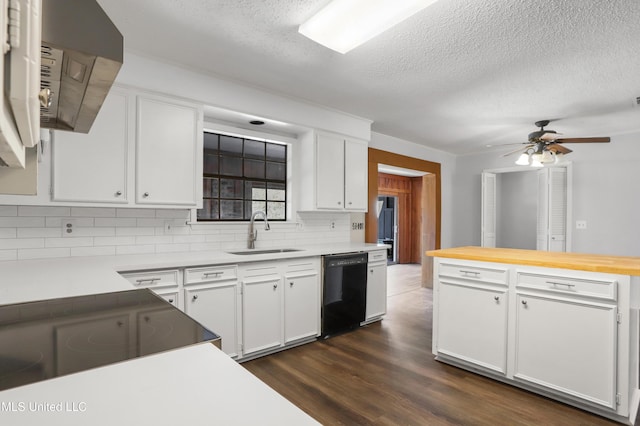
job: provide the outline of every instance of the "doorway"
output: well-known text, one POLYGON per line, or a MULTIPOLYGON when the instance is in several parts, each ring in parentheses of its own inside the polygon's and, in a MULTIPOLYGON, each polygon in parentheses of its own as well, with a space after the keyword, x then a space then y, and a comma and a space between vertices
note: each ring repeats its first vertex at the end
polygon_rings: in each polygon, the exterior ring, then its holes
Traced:
POLYGON ((378 204, 379 208, 378 213, 378 243, 385 244, 391 246, 387 250, 387 264, 393 264, 397 263, 397 244, 398 222, 398 213, 397 209, 398 203, 398 197, 394 196, 384 196, 378 196, 378 204))

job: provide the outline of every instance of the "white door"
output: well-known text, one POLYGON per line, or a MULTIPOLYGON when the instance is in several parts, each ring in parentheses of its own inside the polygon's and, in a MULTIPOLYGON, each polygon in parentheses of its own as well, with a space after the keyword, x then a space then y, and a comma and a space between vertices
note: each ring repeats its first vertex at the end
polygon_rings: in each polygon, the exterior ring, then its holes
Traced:
POLYGON ((202 182, 202 134, 198 109, 189 105, 167 101, 159 98, 138 96, 137 122, 136 161, 137 166, 136 193, 136 202, 144 204, 162 204, 196 206, 196 185, 202 182))
POLYGON ((319 300, 319 278, 317 273, 301 276, 289 276, 285 277, 285 344, 304 338, 318 335, 320 331, 319 314, 320 301, 319 300))
POLYGON ((567 221, 568 202, 567 169, 564 167, 552 167, 539 170, 538 175, 537 249, 548 251, 566 251, 567 221))
POLYGON ((376 318, 380 317, 386 313, 387 305, 387 267, 385 263, 369 264, 369 272, 367 282, 366 307, 366 314, 365 318, 367 321, 376 318))
POLYGON ((283 314, 282 303, 282 278, 277 278, 263 280, 243 282, 243 317, 242 321, 243 335, 243 355, 248 355, 252 353, 281 346, 283 341, 282 330, 282 318, 283 314))
POLYGON ((204 326, 220 336, 222 341, 222 350, 231 357, 238 356, 238 331, 236 310, 237 302, 237 283, 234 281, 228 283, 220 284, 210 287, 190 288, 186 288, 184 292, 185 298, 185 312, 204 326))
POLYGON ((127 187, 127 164, 129 140, 128 96, 113 88, 108 95, 89 133, 87 134, 62 131, 55 131, 52 160, 53 168, 53 200, 59 201, 119 203, 126 203, 128 198, 127 187))
POLYGON ((345 208, 351 210, 367 210, 368 184, 368 147, 367 143, 363 141, 345 140, 345 169, 344 173, 345 177, 345 208))
POLYGON ((496 247, 496 211, 497 207, 496 192, 496 173, 482 172, 482 198, 481 202, 482 206, 481 213, 481 247, 496 247))
POLYGON ((344 209, 344 163, 345 159, 344 142, 342 138, 330 135, 318 134, 316 144, 316 207, 323 209, 344 209))
POLYGON ((438 302, 438 318, 437 349, 438 353, 463 360, 502 374, 506 374, 507 338, 507 297, 506 290, 496 290, 484 288, 464 286, 440 281, 439 285, 438 302))
POLYGON ((610 305, 518 294, 516 298, 516 341, 515 378, 565 393, 612 409, 616 409, 616 361, 617 333, 616 306, 610 305))

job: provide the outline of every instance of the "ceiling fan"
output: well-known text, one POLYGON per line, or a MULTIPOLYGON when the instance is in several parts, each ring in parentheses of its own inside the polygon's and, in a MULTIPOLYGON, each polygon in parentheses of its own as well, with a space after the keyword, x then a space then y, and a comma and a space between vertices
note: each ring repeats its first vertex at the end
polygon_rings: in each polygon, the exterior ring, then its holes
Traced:
POLYGON ((572 152, 572 150, 560 144, 567 143, 606 143, 610 142, 610 137, 599 137, 567 138, 561 137, 561 134, 553 130, 546 130, 545 128, 550 122, 550 120, 543 120, 533 123, 540 129, 529 134, 527 142, 524 142, 525 147, 507 153, 502 156, 508 156, 519 152, 523 152, 515 163, 521 165, 530 165, 534 167, 541 167, 546 163, 558 162, 560 157, 564 155, 572 152))

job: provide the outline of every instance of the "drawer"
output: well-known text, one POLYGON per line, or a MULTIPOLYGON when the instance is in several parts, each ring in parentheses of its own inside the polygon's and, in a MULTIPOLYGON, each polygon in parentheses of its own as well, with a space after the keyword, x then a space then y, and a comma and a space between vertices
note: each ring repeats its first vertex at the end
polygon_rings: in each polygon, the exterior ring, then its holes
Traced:
POLYGON ((185 284, 194 284, 199 283, 232 280, 237 280, 237 265, 224 265, 218 266, 185 269, 185 284))
POLYGON ((503 284, 508 284, 508 269, 504 268, 495 268, 488 266, 471 266, 460 264, 440 262, 439 267, 439 276, 444 277, 454 278, 503 284))
POLYGON ((368 254, 368 261, 369 263, 376 262, 386 262, 387 258, 387 251, 385 250, 380 250, 376 251, 370 251, 368 254))
POLYGON ((518 289, 540 290, 551 293, 566 294, 576 295, 611 300, 617 300, 617 284, 616 280, 581 277, 551 275, 528 272, 518 271, 517 276, 516 285, 518 289))
POLYGON ((126 273, 120 274, 135 286, 142 288, 167 287, 172 286, 178 286, 179 280, 179 270, 163 270, 161 271, 150 271, 126 273))

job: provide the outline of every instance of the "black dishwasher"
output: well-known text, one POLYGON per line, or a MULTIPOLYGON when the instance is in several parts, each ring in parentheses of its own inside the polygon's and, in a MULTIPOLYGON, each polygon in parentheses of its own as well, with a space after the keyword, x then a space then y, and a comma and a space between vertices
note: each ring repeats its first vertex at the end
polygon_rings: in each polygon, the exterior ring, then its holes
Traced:
POLYGON ((327 338, 333 335, 357 328, 365 319, 366 307, 367 271, 368 253, 357 253, 355 254, 346 254, 323 256, 323 289, 322 312, 322 337, 327 338))

